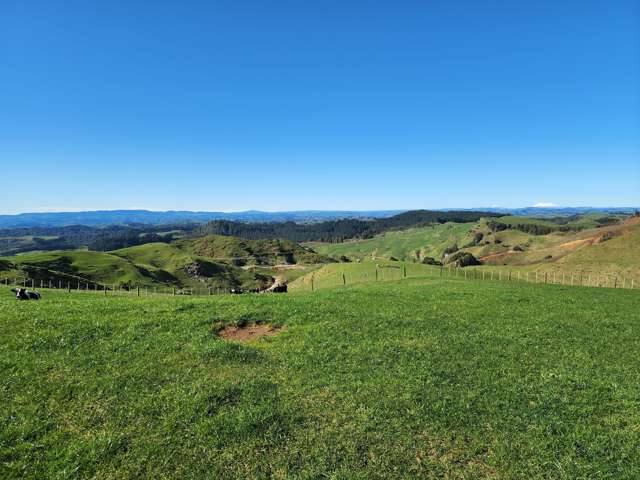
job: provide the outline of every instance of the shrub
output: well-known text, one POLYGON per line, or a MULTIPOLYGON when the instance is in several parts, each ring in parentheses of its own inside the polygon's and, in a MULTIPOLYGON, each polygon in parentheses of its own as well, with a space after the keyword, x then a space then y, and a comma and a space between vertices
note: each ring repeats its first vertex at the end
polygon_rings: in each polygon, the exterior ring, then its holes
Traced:
POLYGON ((482 232, 476 232, 471 242, 470 242, 463 248, 467 248, 472 247, 479 245, 482 240, 484 236, 482 232))
POLYGON ((441 266, 443 264, 431 257, 426 257, 422 259, 422 264, 431 265, 441 266))
POLYGON ((458 252, 452 256, 450 260, 455 266, 460 267, 464 267, 478 265, 482 264, 474 255, 468 252, 458 252))

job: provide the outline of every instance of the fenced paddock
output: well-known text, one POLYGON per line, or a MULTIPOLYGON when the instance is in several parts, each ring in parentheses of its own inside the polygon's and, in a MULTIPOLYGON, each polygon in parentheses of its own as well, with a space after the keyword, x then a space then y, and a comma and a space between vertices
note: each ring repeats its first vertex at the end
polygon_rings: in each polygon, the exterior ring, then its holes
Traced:
MULTIPOLYGON (((389 262, 385 263, 364 262, 360 263, 350 263, 330 264, 290 283, 291 291, 313 291, 317 289, 344 286, 361 283, 397 281, 407 278, 455 278, 481 282, 486 281, 524 282, 543 284, 575 286, 599 288, 640 289, 640 280, 631 275, 625 274, 545 271, 541 271, 481 266, 461 268, 450 266, 435 266, 404 262, 389 262)), ((103 284, 85 280, 65 281, 57 279, 9 278, 0 279, 0 285, 19 287, 41 290, 51 290, 97 294, 108 296, 130 296, 134 297, 165 296, 203 296, 231 294, 231 289, 202 286, 191 287, 103 284)))
POLYGON ((436 266, 399 262, 391 262, 384 264, 369 262, 364 262, 359 264, 333 264, 299 279, 292 284, 292 289, 311 291, 315 289, 370 282, 400 280, 404 278, 429 277, 434 279, 441 278, 456 278, 477 281, 502 281, 589 287, 635 289, 640 288, 640 281, 632 275, 621 273, 617 274, 607 273, 596 274, 584 272, 567 272, 526 270, 514 268, 480 266, 463 268, 451 266, 436 266))

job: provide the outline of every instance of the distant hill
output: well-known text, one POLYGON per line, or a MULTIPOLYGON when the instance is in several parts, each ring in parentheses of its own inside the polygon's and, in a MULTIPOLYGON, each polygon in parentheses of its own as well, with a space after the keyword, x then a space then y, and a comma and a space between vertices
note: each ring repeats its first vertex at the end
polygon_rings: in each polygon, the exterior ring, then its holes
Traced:
POLYGON ((74 225, 96 226, 119 225, 154 225, 188 223, 202 223, 214 220, 227 220, 243 222, 280 222, 291 221, 304 223, 343 218, 378 218, 396 215, 404 210, 374 211, 322 211, 310 210, 306 211, 274 212, 251 211, 235 212, 165 211, 131 210, 105 210, 103 211, 67 212, 26 213, 14 215, 0 215, 0 228, 39 227, 58 227, 74 225))
POLYGON ((105 252, 142 244, 159 242, 168 243, 176 239, 213 234, 251 239, 287 239, 294 242, 319 240, 337 242, 353 238, 367 238, 383 231, 435 223, 475 221, 482 217, 500 215, 489 212, 461 211, 434 211, 419 210, 405 212, 386 218, 345 218, 312 222, 298 223, 292 221, 280 222, 244 222, 225 220, 218 220, 203 224, 195 223, 148 225, 138 223, 125 225, 91 226, 75 225, 51 227, 20 227, 0 229, 0 255, 13 255, 36 251, 71 250, 82 248, 105 252))
MULTIPOLYGON (((25 213, 14 215, 0 215, 0 229, 26 227, 61 227, 73 225, 96 226, 119 225, 154 225, 196 223, 204 223, 217 220, 224 220, 240 222, 265 223, 284 222, 308 223, 342 219, 375 219, 391 217, 410 210, 401 210, 339 211, 308 210, 300 211, 266 212, 254 210, 238 212, 173 211, 125 210, 113 210, 70 212, 25 213)), ((530 216, 564 216, 596 212, 607 213, 632 213, 637 209, 630 207, 559 207, 548 208, 530 207, 511 209, 490 207, 492 208, 415 210, 411 211, 450 212, 468 212, 479 211, 491 213, 530 216)))
POLYGON ((391 217, 368 220, 354 219, 343 219, 307 224, 299 224, 294 222, 272 223, 245 223, 220 220, 210 222, 196 229, 195 233, 206 234, 227 235, 250 239, 261 239, 284 238, 297 242, 321 241, 339 243, 348 239, 365 238, 370 238, 385 231, 406 229, 412 227, 450 222, 461 223, 478 221, 482 218, 503 216, 499 213, 466 210, 462 211, 413 210, 395 215, 391 217))
POLYGON ((558 216, 568 216, 589 214, 593 213, 612 214, 631 214, 640 209, 637 207, 592 207, 586 206, 584 207, 536 207, 508 208, 490 207, 486 208, 476 209, 495 213, 500 213, 517 216, 549 217, 558 216))

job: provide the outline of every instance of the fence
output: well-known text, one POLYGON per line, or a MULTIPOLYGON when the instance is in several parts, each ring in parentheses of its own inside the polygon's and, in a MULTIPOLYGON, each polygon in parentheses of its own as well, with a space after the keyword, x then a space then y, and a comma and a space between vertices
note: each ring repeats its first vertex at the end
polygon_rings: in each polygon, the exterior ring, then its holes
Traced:
MULTIPOLYGON (((444 267, 415 264, 383 265, 372 264, 358 264, 355 271, 346 270, 322 277, 317 277, 313 274, 303 278, 300 282, 296 282, 294 290, 301 291, 313 291, 318 288, 344 286, 359 283, 400 280, 404 278, 463 278, 468 280, 522 282, 589 287, 636 289, 640 288, 640 282, 629 276, 618 274, 596 274, 580 272, 561 272, 527 271, 485 267, 471 267, 463 268, 448 266, 444 267)), ((14 279, 4 278, 0 283, 6 286, 19 286, 31 288, 93 293, 106 295, 124 295, 142 297, 157 295, 172 296, 180 295, 201 296, 228 294, 233 293, 231 289, 209 287, 183 288, 168 286, 146 286, 142 285, 124 286, 115 284, 107 285, 92 282, 33 279, 28 278, 14 279)))
POLYGON ((381 267, 372 263, 368 269, 363 267, 355 271, 346 270, 323 276, 310 275, 297 285, 298 289, 310 291, 320 288, 388 280, 400 280, 404 278, 432 277, 445 278, 461 278, 471 280, 522 282, 589 287, 636 289, 640 288, 640 282, 630 275, 618 274, 598 274, 579 272, 535 271, 485 267, 470 267, 464 268, 449 266, 428 266, 417 264, 409 264, 397 266, 392 268, 388 266, 381 267))
POLYGON ((225 294, 233 293, 232 290, 212 287, 190 288, 167 287, 157 286, 142 286, 138 285, 130 286, 126 286, 115 284, 109 285, 105 285, 92 282, 66 282, 59 280, 46 280, 42 279, 38 280, 28 278, 14 279, 5 278, 0 283, 6 286, 20 287, 43 290, 48 289, 69 292, 81 292, 108 295, 123 295, 143 297, 143 296, 162 295, 166 296, 183 295, 193 296, 198 295, 203 296, 225 294))

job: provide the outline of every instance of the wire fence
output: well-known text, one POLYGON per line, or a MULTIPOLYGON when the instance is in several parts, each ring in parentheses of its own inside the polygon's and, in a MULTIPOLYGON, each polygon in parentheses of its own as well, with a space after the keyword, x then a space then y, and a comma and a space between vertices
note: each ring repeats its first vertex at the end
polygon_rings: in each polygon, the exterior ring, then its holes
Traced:
POLYGON ((314 291, 314 289, 379 281, 389 281, 400 280, 404 278, 458 278, 479 281, 492 281, 525 282, 541 284, 609 288, 636 289, 640 288, 640 282, 631 275, 606 273, 597 274, 580 272, 536 271, 483 267, 426 266, 418 264, 409 264, 402 266, 391 267, 387 266, 382 267, 372 263, 370 268, 363 268, 353 271, 346 269, 341 272, 333 272, 329 275, 315 274, 309 275, 296 285, 298 290, 314 291))
MULTIPOLYGON (((541 284, 607 288, 640 289, 640 281, 630 275, 606 273, 598 274, 579 272, 571 272, 515 270, 502 268, 478 267, 431 266, 419 264, 382 265, 371 263, 371 266, 359 264, 356 269, 345 269, 324 274, 317 272, 303 277, 294 283, 293 291, 313 291, 323 288, 382 281, 397 281, 406 278, 456 278, 479 281, 527 282, 541 284)), ((188 287, 154 285, 104 284, 88 281, 66 281, 58 279, 8 278, 0 279, 0 285, 33 289, 90 293, 111 296, 121 295, 142 297, 157 296, 204 296, 241 293, 246 291, 239 288, 202 286, 188 287)))
POLYGON ((92 282, 73 282, 57 280, 50 280, 26 278, 14 279, 5 278, 0 284, 16 288, 19 287, 35 290, 47 290, 67 292, 67 293, 76 292, 99 294, 107 296, 123 295, 128 296, 146 297, 159 295, 166 296, 175 296, 179 295, 196 296, 203 296, 227 294, 232 294, 240 291, 240 289, 203 286, 204 287, 147 286, 149 285, 127 285, 113 284, 109 285, 92 282))

